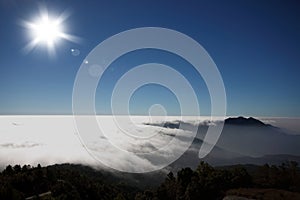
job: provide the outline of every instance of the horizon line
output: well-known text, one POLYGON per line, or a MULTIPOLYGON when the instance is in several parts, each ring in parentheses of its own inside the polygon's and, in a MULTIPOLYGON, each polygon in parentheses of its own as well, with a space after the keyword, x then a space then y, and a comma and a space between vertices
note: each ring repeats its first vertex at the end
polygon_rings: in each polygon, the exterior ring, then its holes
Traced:
MULTIPOLYGON (((251 117, 256 118, 277 118, 296 119, 300 119, 300 116, 263 116, 245 115, 230 115, 220 116, 202 115, 167 115, 164 117, 178 117, 182 116, 189 117, 210 117, 214 118, 221 117, 243 117, 247 118, 251 117)), ((108 114, 79 114, 73 115, 75 114, 0 114, 0 117, 11 116, 128 116, 127 114, 120 114, 116 115, 108 114)), ((128 115, 131 116, 148 116, 150 115, 133 114, 132 115, 128 115)), ((151 115, 154 117, 161 117, 165 115, 163 115, 151 115)))

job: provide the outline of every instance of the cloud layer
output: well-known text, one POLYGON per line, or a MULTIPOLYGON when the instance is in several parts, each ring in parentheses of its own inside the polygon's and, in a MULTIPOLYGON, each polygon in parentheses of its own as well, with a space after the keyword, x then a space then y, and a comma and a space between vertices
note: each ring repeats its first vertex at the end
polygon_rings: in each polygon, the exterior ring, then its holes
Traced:
MULTIPOLYGON (((28 164, 35 165, 39 163, 46 165, 66 162, 87 164, 92 166, 103 167, 117 166, 120 171, 137 172, 149 171, 163 167, 162 163, 166 163, 166 157, 176 160, 180 152, 186 152, 174 165, 183 166, 190 164, 199 162, 197 155, 208 126, 213 126, 217 121, 212 122, 207 118, 188 117, 184 121, 179 117, 156 118, 142 117, 134 117, 129 121, 121 121, 118 125, 114 125, 114 119, 110 116, 102 116, 96 117, 103 133, 89 135, 85 138, 84 133, 79 133, 75 125, 73 116, 1 116, 0 119, 0 164, 2 167, 9 164, 28 164), (190 142, 193 137, 191 130, 196 127, 199 128, 196 138, 187 152, 185 147, 190 147, 190 142), (185 124, 184 129, 180 129, 179 123, 185 124)), ((275 137, 271 137, 261 130, 254 134, 254 130, 241 134, 239 129, 225 128, 217 145, 217 146, 209 156, 215 158, 219 156, 224 159, 246 155, 264 155, 264 152, 274 151, 283 153, 295 151, 294 143, 297 144, 294 137, 283 142, 280 134, 275 137), (254 143, 257 147, 253 148, 254 143), (261 141, 261 147, 258 145, 261 141), (267 147, 266 144, 272 144, 267 147), (262 133, 266 134, 261 137, 262 133)))

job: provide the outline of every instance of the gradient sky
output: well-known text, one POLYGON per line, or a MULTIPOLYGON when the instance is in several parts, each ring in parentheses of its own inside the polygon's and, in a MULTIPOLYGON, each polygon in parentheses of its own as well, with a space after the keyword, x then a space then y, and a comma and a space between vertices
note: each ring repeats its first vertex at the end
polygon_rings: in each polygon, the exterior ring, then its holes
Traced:
MULTIPOLYGON (((72 90, 77 71, 84 59, 95 46, 110 36, 129 29, 141 27, 162 27, 177 30, 191 37, 201 44, 211 56, 218 67, 224 81, 227 97, 227 115, 268 116, 300 117, 300 22, 300 3, 296 1, 261 1, 257 0, 233 1, 178 1, 174 0, 156 1, 141 0, 129 1, 56 1, 34 1, 0 0, 0 114, 72 114, 72 90), (23 47, 31 40, 29 33, 21 24, 22 20, 34 20, 39 14, 39 5, 43 2, 51 15, 56 16, 67 10, 70 15, 63 25, 66 32, 81 38, 80 43, 62 41, 57 44, 56 57, 49 57, 46 47, 39 46, 29 53, 22 52, 23 47), (72 47, 81 51, 79 56, 74 56, 71 52, 72 47)), ((157 62, 172 66, 183 74, 188 77, 197 94, 202 115, 209 115, 210 99, 204 82, 186 61, 172 54, 157 50, 141 50, 121 57, 112 64, 103 78, 104 84, 98 87, 96 98, 96 106, 98 114, 110 114, 110 94, 114 85, 124 72, 137 65, 150 62, 157 62)), ((133 114, 147 114, 149 107, 154 104, 163 104, 170 115, 176 115, 179 111, 175 96, 165 88, 154 85, 148 85, 138 90, 132 98, 130 107, 133 114)))

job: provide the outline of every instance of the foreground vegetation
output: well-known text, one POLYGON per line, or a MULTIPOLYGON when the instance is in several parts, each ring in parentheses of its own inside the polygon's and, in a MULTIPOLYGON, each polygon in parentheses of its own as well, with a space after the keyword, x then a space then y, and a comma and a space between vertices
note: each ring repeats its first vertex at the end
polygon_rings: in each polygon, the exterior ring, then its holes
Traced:
MULTIPOLYGON (((271 166, 267 165, 261 166, 232 166, 224 168, 215 168, 206 163, 201 162, 198 167, 194 170, 187 168, 182 169, 175 175, 171 172, 167 175, 164 181, 155 187, 143 188, 138 186, 143 184, 142 183, 134 184, 128 180, 129 174, 122 177, 118 177, 113 173, 109 173, 97 170, 84 166, 67 164, 42 167, 39 165, 36 167, 15 165, 15 166, 7 166, 5 170, 0 173, 0 199, 106 199, 113 199, 117 200, 128 199, 144 200, 159 199, 221 199, 227 195, 233 195, 259 199, 299 199, 300 187, 300 174, 298 166, 296 162, 291 162, 285 163, 279 166, 271 166)), ((144 183, 149 183, 148 176, 144 175, 144 183)))

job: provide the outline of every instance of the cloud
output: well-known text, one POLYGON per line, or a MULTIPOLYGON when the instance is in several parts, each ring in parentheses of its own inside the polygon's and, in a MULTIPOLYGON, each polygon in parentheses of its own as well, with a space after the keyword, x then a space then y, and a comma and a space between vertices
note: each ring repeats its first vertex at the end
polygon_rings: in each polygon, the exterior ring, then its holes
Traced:
MULTIPOLYGON (((187 153, 187 158, 198 162, 197 153, 208 126, 215 125, 219 121, 207 118, 203 118, 199 121, 197 117, 186 117, 184 120, 179 117, 168 117, 163 119, 157 119, 140 116, 132 118, 133 124, 129 121, 121 122, 118 126, 114 125, 114 119, 110 116, 100 116, 96 118, 100 121, 101 129, 105 134, 96 134, 87 139, 82 143, 83 137, 85 133, 79 133, 75 126, 73 116, 10 116, 10 117, 0 117, 0 135, 1 139, 0 148, 0 165, 4 166, 10 164, 28 164, 35 165, 39 163, 46 165, 58 163, 78 163, 90 165, 96 167, 116 166, 123 171, 147 171, 161 167, 161 163, 165 163, 165 158, 168 157, 176 159, 179 152, 184 152, 189 144, 192 134, 191 130, 196 127, 199 128, 197 138, 187 153), (17 126, 12 123, 17 122, 23 126, 17 126)), ((255 137, 253 132, 249 133, 243 132, 235 133, 236 130, 225 129, 225 133, 222 132, 221 139, 217 144, 220 148, 242 153, 257 149, 260 150, 260 147, 253 148, 253 144, 259 145, 259 143, 265 144, 270 144, 267 135, 262 141, 255 137)), ((282 150, 278 144, 274 142, 274 148, 282 150)), ((185 160, 180 164, 185 165, 190 162, 185 160)), ((267 145, 263 148, 272 148, 267 145)), ((262 153, 266 149, 261 149, 262 153)))
POLYGON ((106 134, 96 134, 84 139, 84 132, 79 133, 75 126, 73 116, 12 116, 8 118, 4 117, 0 118, 0 136, 2 139, 0 155, 1 165, 14 164, 35 164, 40 163, 46 165, 66 162, 87 164, 93 166, 99 167, 113 166, 123 171, 150 171, 162 167, 162 163, 166 163, 166 157, 176 160, 180 152, 184 152, 190 145, 192 134, 190 130, 202 123, 207 126, 209 120, 200 121, 195 117, 185 117, 185 121, 180 117, 154 117, 150 118, 141 116, 132 118, 132 120, 124 121, 122 117, 116 118, 121 120, 117 127, 112 116, 98 116, 97 118, 100 122, 101 130, 106 134), (14 123, 22 124, 22 126, 18 126, 14 123))
POLYGON ((25 142, 17 144, 18 143, 4 143, 0 144, 0 148, 14 148, 12 149, 19 148, 31 148, 42 145, 42 144, 32 142, 26 141, 25 142))

